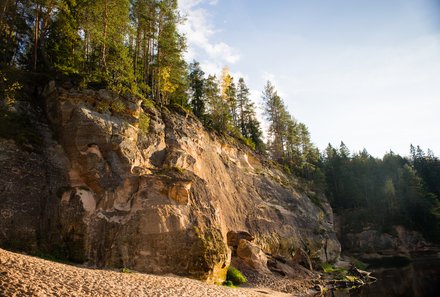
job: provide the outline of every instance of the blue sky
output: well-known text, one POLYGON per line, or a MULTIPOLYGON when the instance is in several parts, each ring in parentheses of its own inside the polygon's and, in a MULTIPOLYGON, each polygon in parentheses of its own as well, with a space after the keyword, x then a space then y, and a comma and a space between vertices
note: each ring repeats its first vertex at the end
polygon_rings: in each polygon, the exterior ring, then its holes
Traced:
POLYGON ((189 61, 196 58, 207 73, 219 74, 222 66, 229 66, 234 77, 243 76, 252 92, 252 97, 258 104, 265 83, 268 79, 273 82, 294 117, 308 126, 314 143, 322 150, 329 142, 338 146, 341 140, 353 151, 359 151, 365 147, 372 155, 380 157, 390 149, 399 154, 408 155, 410 142, 431 149, 440 156, 440 84, 440 0, 280 0, 180 0, 179 5, 187 20, 181 27, 181 31, 186 34, 189 48, 186 56, 189 61))

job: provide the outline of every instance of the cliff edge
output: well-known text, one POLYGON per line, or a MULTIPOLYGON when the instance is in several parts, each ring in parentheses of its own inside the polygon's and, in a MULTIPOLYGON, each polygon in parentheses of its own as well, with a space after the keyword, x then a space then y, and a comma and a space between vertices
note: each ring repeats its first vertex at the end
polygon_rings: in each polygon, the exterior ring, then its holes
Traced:
POLYGON ((316 204, 308 196, 315 194, 310 191, 301 190, 302 186, 294 177, 287 175, 275 165, 236 140, 207 131, 196 118, 182 110, 152 107, 143 111, 140 99, 120 96, 110 91, 79 90, 57 86, 52 81, 41 93, 42 102, 40 108, 26 102, 21 102, 17 110, 31 122, 30 128, 40 137, 38 144, 21 144, 12 138, 0 138, 0 246, 35 253, 49 253, 75 261, 101 267, 126 267, 137 271, 161 274, 170 273, 216 282, 223 281, 234 250, 230 240, 238 234, 249 234, 257 247, 266 254, 291 259, 302 249, 310 257, 325 262, 335 261, 340 255, 340 246, 333 229, 333 213, 324 197, 316 204))

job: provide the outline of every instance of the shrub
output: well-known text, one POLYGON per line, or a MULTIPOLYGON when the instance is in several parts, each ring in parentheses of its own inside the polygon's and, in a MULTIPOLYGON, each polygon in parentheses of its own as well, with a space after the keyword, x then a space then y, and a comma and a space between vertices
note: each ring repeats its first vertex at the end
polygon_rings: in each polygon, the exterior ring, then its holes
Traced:
POLYGON ((146 98, 142 98, 142 104, 144 108, 149 109, 154 109, 154 104, 152 100, 146 98))
POLYGON ((17 82, 12 82, 8 79, 6 74, 5 74, 0 70, 0 104, 4 104, 8 109, 10 108, 15 104, 16 98, 17 93, 23 86, 17 82))
POLYGON ((334 272, 335 270, 332 264, 328 263, 322 263, 321 265, 323 272, 328 273, 334 272))
POLYGON ((121 269, 121 272, 124 273, 132 273, 134 272, 129 269, 125 267, 121 269))
POLYGON ((342 268, 337 268, 332 265, 333 264, 327 263, 322 263, 321 265, 323 272, 327 273, 331 273, 336 279, 343 279, 345 278, 347 274, 347 270, 342 268))
POLYGON ((111 103, 111 108, 114 112, 119 113, 123 112, 126 108, 125 104, 119 99, 117 99, 111 103))
POLYGON ((149 126, 150 119, 149 118, 144 112, 141 112, 139 118, 139 128, 143 133, 147 133, 149 126))
POLYGON ((230 265, 227 271, 226 282, 230 281, 234 285, 239 285, 244 283, 248 281, 247 280, 243 274, 236 268, 230 265))
POLYGON ((246 146, 247 146, 253 150, 254 151, 256 150, 256 146, 254 142, 253 143, 252 139, 245 137, 244 136, 243 140, 246 146))
POLYGON ((233 283, 231 282, 233 281, 228 280, 226 281, 224 281, 223 284, 224 286, 231 287, 235 287, 233 283))

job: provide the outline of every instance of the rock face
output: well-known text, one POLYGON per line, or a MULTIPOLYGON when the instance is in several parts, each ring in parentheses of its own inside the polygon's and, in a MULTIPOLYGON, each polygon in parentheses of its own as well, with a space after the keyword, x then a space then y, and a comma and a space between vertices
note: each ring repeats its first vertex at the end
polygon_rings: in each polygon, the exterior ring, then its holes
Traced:
POLYGON ((122 98, 108 91, 80 91, 57 88, 52 82, 43 92, 48 128, 42 119, 37 127, 44 141, 41 152, 28 153, 19 148, 13 141, 0 139, 0 177, 2 190, 0 194, 0 246, 55 253, 73 260, 99 266, 124 267, 145 272, 160 273, 173 273, 216 282, 223 280, 230 261, 231 251, 228 245, 228 232, 235 232, 239 247, 242 239, 251 240, 265 252, 290 258, 298 248, 306 250, 312 258, 318 258, 323 261, 334 261, 339 257, 340 247, 333 230, 332 210, 324 199, 321 206, 315 205, 304 192, 298 191, 297 181, 287 176, 274 165, 255 154, 246 147, 229 139, 207 132, 198 120, 187 114, 181 114, 167 110, 149 110, 150 127, 147 132, 139 129, 140 101, 133 98, 122 98))
POLYGON ((343 240, 344 246, 349 252, 362 255, 365 258, 372 258, 380 256, 410 256, 410 254, 428 247, 428 243, 426 242, 421 234, 415 231, 410 231, 401 226, 394 226, 390 233, 383 233, 377 230, 368 229, 358 233, 348 233, 343 236, 343 240))

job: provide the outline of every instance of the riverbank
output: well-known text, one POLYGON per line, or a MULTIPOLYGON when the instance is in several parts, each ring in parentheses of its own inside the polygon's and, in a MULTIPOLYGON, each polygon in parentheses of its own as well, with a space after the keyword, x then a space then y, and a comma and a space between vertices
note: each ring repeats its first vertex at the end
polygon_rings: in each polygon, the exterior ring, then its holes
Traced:
POLYGON ((339 297, 346 297, 344 296, 357 297, 379 296, 398 297, 402 296, 411 297, 425 297, 440 296, 440 258, 420 257, 422 258, 414 258, 407 264, 402 265, 399 261, 393 266, 391 262, 385 263, 382 267, 376 263, 369 268, 373 275, 378 280, 370 285, 361 287, 350 291, 350 295, 347 295, 343 292, 338 292, 332 296, 339 297))

